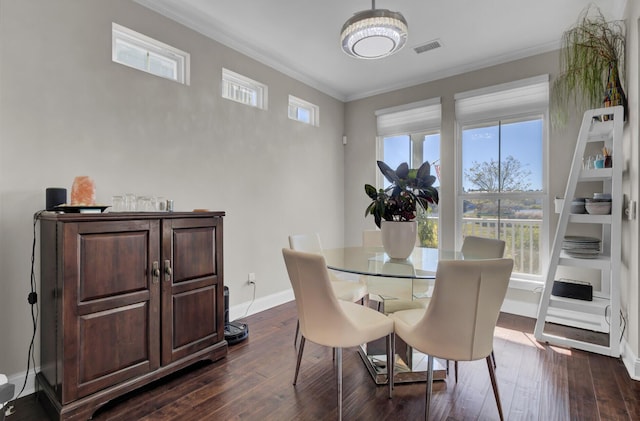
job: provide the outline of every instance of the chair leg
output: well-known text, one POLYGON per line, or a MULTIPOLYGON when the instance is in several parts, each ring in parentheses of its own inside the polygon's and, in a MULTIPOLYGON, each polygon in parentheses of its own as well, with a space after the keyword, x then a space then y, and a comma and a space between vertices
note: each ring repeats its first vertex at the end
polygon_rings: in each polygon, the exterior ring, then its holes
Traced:
POLYGON ((426 390, 425 413, 425 421, 428 421, 429 417, 430 407, 430 403, 432 391, 433 373, 433 367, 434 359, 432 355, 428 355, 427 366, 428 366, 427 373, 427 379, 426 383, 427 390, 426 390))
POLYGON ((457 384, 458 380, 458 361, 454 361, 455 377, 455 381, 457 384))
POLYGON ((338 420, 341 421, 342 419, 342 348, 335 348, 336 355, 337 359, 337 380, 338 402, 338 420))
POLYGON ((387 337, 387 374, 389 390, 389 399, 392 399, 392 395, 394 386, 394 365, 395 359, 394 334, 392 331, 387 337))
POLYGON ((494 352, 492 349, 491 355, 493 363, 494 368, 497 368, 497 365, 494 352))
POLYGON ((487 356, 486 359, 488 366, 490 376, 494 394, 499 414, 500 420, 503 421, 504 419, 498 388, 493 363, 491 359, 491 356, 487 356))
POLYGON ((299 332, 299 320, 298 320, 296 325, 296 329, 294 337, 294 349, 296 346, 297 340, 299 332))
POLYGON ((305 342, 306 340, 304 336, 301 336, 300 344, 299 347, 297 360, 294 378, 293 385, 296 385, 298 375, 304 348, 305 342))

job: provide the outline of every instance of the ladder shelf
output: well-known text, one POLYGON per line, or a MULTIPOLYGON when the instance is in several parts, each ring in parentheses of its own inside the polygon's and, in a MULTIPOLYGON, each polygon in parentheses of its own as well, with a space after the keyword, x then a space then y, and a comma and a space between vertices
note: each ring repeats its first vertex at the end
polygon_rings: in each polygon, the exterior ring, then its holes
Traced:
POLYGON ((584 114, 565 191, 564 199, 552 247, 534 333, 536 340, 616 357, 620 355, 619 343, 621 334, 620 292, 622 194, 621 188, 623 161, 622 152, 623 106, 588 110, 584 114), (593 301, 588 301, 551 295, 554 282, 560 279, 559 272, 575 273, 579 276, 588 270, 593 289, 593 301), (593 190, 611 194, 611 213, 606 215, 572 214, 570 204, 577 191, 593 190), (588 230, 591 234, 596 228, 599 233, 600 253, 594 258, 582 258, 568 255, 563 248, 565 235, 588 230), (583 339, 577 339, 555 332, 551 333, 544 329, 546 322, 607 333, 609 342, 605 345, 587 340, 588 334, 582 335, 583 339), (612 152, 612 168, 585 169, 583 164, 587 147, 591 150, 601 145, 592 143, 597 141, 612 152))

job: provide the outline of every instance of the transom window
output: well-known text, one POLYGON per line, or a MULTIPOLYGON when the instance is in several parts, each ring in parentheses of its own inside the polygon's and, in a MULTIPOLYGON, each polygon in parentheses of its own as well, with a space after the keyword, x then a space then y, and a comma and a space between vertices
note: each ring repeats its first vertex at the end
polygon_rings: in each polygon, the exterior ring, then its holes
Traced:
POLYGON ((133 68, 187 85, 189 84, 189 71, 190 55, 183 51, 112 22, 112 61, 133 68))
POLYGON ((303 100, 292 95, 289 95, 288 116, 291 119, 315 126, 319 126, 319 107, 309 102, 303 100))
POLYGON ((265 110, 267 109, 267 97, 268 89, 266 85, 227 69, 223 67, 222 72, 222 97, 228 99, 250 106, 265 110))

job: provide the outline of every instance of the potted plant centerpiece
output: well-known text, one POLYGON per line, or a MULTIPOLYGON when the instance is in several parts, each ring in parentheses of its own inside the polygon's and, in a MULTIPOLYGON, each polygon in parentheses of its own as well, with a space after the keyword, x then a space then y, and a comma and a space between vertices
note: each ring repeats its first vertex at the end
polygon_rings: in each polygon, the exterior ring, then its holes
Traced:
POLYGON ((426 211, 430 205, 438 204, 439 198, 437 189, 433 187, 436 177, 431 174, 431 165, 426 161, 417 169, 410 169, 406 162, 401 164, 394 170, 382 161, 377 161, 377 165, 384 176, 391 184, 387 189, 377 189, 369 184, 365 184, 365 192, 372 200, 365 212, 365 217, 370 214, 374 216, 375 223, 382 231, 383 246, 391 259, 405 259, 409 257, 415 245, 417 234, 417 224, 415 220, 418 205, 426 211))

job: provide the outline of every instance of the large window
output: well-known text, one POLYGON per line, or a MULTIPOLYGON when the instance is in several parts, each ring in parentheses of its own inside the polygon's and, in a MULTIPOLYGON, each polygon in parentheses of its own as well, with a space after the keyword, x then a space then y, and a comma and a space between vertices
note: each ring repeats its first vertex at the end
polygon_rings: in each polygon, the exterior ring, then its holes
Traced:
POLYGON ((548 242, 545 236, 545 171, 544 160, 548 87, 546 80, 535 79, 523 82, 521 86, 497 86, 493 92, 478 92, 457 97, 456 116, 458 120, 460 145, 459 151, 457 232, 459 240, 469 235, 504 239, 507 245, 506 255, 514 259, 514 272, 518 277, 539 280, 544 263, 541 258, 548 242))
MULTIPOLYGON (((440 150, 440 98, 377 111, 377 119, 379 146, 378 151, 379 159, 382 160, 394 169, 403 162, 407 162, 411 168, 418 168, 423 162, 428 161, 431 165, 432 174, 437 177, 434 187, 439 188, 440 184, 439 176, 440 150)), ((419 242, 421 246, 438 248, 438 206, 430 207, 427 212, 419 211, 417 217, 419 242)), ((384 188, 389 186, 389 182, 379 173, 378 185, 384 188)))

